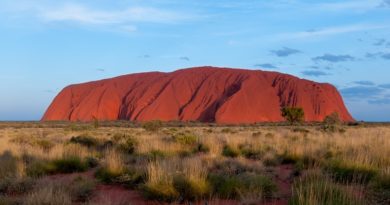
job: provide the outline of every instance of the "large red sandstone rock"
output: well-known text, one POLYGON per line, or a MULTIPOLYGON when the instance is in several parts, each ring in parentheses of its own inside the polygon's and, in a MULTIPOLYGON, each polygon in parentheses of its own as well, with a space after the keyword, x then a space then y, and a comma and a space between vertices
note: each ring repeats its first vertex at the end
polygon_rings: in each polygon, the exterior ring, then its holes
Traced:
POLYGON ((179 70, 169 73, 156 72, 133 74, 103 80, 68 86, 59 93, 45 113, 42 120, 46 121, 53 120, 88 121, 95 119, 104 120, 121 120, 144 121, 154 120, 173 121, 193 121, 227 123, 243 123, 283 121, 280 110, 283 106, 295 106, 304 108, 306 121, 322 121, 324 117, 334 112, 338 112, 343 121, 354 121, 345 106, 341 97, 335 87, 329 84, 317 83, 281 73, 252 70, 204 67, 179 70))

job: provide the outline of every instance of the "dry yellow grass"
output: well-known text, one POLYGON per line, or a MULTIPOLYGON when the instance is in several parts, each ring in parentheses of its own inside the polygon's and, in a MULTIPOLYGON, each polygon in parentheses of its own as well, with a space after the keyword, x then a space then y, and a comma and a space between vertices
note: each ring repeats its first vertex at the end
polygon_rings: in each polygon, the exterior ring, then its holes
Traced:
MULTIPOLYGON (((26 165, 22 158, 27 155, 41 160, 54 160, 74 156, 84 159, 88 157, 100 157, 100 165, 106 168, 110 173, 119 174, 130 167, 139 166, 136 170, 146 171, 146 185, 158 185, 162 183, 168 186, 173 185, 175 176, 179 175, 185 177, 190 183, 207 184, 207 178, 210 170, 216 163, 225 161, 230 158, 222 156, 223 148, 226 144, 237 150, 246 146, 262 154, 260 159, 248 159, 242 154, 233 160, 242 165, 251 166, 256 160, 256 169, 263 169, 271 160, 279 160, 279 158, 310 159, 314 158, 315 162, 314 168, 322 168, 332 160, 342 161, 343 166, 374 170, 380 174, 390 176, 390 127, 385 126, 375 127, 347 127, 345 132, 328 133, 322 131, 315 127, 301 127, 308 131, 295 131, 290 127, 230 127, 226 128, 220 127, 212 128, 204 127, 164 128, 157 132, 148 132, 140 128, 102 128, 90 130, 71 130, 59 128, 20 128, 16 129, 11 127, 0 129, 0 156, 7 152, 11 154, 15 162, 0 158, 1 165, 7 163, 11 164, 0 168, 0 177, 12 173, 19 179, 26 177, 26 165), (102 142, 112 139, 115 133, 127 134, 133 137, 137 142, 135 153, 131 154, 121 152, 115 145, 104 150, 100 150, 76 144, 69 143, 70 137, 82 135, 86 133, 102 142), (208 148, 208 152, 192 153, 193 146, 176 142, 172 137, 176 133, 190 133, 196 137, 196 143, 201 144, 208 148), (145 160, 145 156, 149 156, 154 151, 160 151, 164 153, 164 157, 145 160), (129 162, 129 157, 133 160, 143 159, 142 163, 129 162), (186 151, 188 152, 185 158, 179 155, 186 151)), ((255 200, 260 197, 247 195, 247 201, 255 200)), ((35 195, 42 195, 44 191, 50 194, 51 190, 42 190, 35 195)), ((333 186, 333 184, 326 182, 324 186, 333 186)), ((31 194, 31 199, 36 196, 31 194)))

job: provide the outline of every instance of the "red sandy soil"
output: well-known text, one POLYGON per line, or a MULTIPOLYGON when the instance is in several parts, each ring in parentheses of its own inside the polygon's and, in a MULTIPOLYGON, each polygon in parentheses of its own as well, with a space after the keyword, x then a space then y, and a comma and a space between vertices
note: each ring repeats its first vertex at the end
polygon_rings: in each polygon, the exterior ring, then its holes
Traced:
POLYGON ((253 70, 207 67, 198 67, 179 70, 169 73, 155 72, 131 74, 103 80, 68 86, 58 94, 42 118, 43 121, 59 120, 64 121, 119 120, 146 121, 152 120, 173 121, 194 121, 239 124, 239 123, 272 122, 283 121, 280 110, 283 106, 295 106, 304 108, 306 121, 322 121, 324 117, 334 112, 338 113, 343 121, 354 121, 347 110, 339 93, 335 87, 329 84, 313 82, 282 73, 253 70))

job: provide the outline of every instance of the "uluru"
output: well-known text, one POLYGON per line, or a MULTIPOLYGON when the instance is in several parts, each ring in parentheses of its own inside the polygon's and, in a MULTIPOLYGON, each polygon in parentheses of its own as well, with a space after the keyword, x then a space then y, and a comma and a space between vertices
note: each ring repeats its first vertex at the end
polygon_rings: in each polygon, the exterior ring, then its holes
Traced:
POLYGON ((354 121, 345 106, 341 96, 335 87, 327 83, 318 83, 289 75, 276 72, 240 69, 209 67, 194 67, 166 73, 162 72, 152 72, 132 74, 102 80, 66 86, 55 98, 42 118, 43 121, 90 121, 95 119, 102 120, 119 120, 142 121, 158 120, 167 121, 193 121, 238 124, 242 123, 273 122, 285 121, 281 114, 281 108, 289 106, 303 108, 305 115, 305 121, 321 121, 328 115, 337 111, 341 120, 346 121, 354 121))

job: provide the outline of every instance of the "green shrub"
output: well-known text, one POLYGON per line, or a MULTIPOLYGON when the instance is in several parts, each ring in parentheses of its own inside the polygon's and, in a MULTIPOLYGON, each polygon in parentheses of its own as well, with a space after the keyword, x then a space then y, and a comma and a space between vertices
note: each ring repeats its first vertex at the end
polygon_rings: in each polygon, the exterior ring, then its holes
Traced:
POLYGON ((208 178, 211 184, 213 189, 213 193, 222 198, 237 198, 240 194, 236 192, 241 185, 241 183, 237 177, 233 177, 228 175, 216 174, 210 174, 208 178))
POLYGON ((128 138, 132 138, 134 137, 130 135, 125 133, 115 133, 112 137, 111 139, 116 142, 117 142, 128 139, 128 138))
POLYGON ((327 165, 327 169, 335 180, 341 182, 348 182, 365 183, 369 182, 372 178, 376 176, 378 170, 368 165, 359 164, 354 162, 349 162, 338 160, 331 160, 327 165))
POLYGON ((70 140, 71 143, 79 144, 85 146, 90 147, 97 146, 98 144, 98 143, 97 139, 93 138, 93 137, 86 135, 79 135, 81 136, 72 137, 70 140))
POLYGON ((123 174, 116 178, 115 181, 117 183, 125 186, 129 188, 134 188, 140 185, 141 184, 145 183, 146 179, 146 173, 137 170, 133 170, 129 169, 131 170, 126 170, 123 174))
POLYGON ((281 110, 282 115, 288 122, 292 124, 299 123, 303 122, 304 120, 304 111, 302 108, 294 107, 283 107, 281 110))
POLYGON ((247 172, 253 172, 257 173, 262 172, 262 171, 261 167, 254 163, 254 164, 243 163, 237 160, 229 158, 230 159, 220 161, 216 161, 211 169, 212 174, 213 173, 224 174, 231 174, 235 175, 240 174, 247 172))
POLYGON ((173 136, 172 137, 175 142, 185 145, 193 145, 197 143, 198 139, 198 137, 192 134, 183 133, 179 133, 173 136))
POLYGON ((266 133, 265 138, 271 139, 275 137, 275 134, 271 133, 266 133))
POLYGON ((153 120, 155 121, 151 121, 143 123, 142 126, 146 131, 155 132, 159 130, 159 128, 160 130, 162 126, 162 122, 158 120, 153 120))
POLYGON ((54 172, 59 173, 65 173, 82 172, 87 170, 88 166, 83 160, 78 157, 74 156, 70 157, 68 157, 54 160, 51 162, 55 168, 54 172))
POLYGON ((261 198, 271 198, 277 190, 277 188, 273 181, 269 178, 263 175, 261 175, 250 173, 245 173, 241 175, 239 175, 239 178, 242 184, 243 184, 240 190, 241 194, 247 195, 245 194, 247 193, 257 193, 263 197, 261 198))
POLYGON ((280 164, 280 162, 278 158, 276 157, 278 156, 270 155, 265 155, 267 156, 263 157, 262 161, 265 166, 276 166, 280 164))
POLYGON ((140 184, 145 182, 146 178, 146 173, 141 172, 136 170, 128 169, 125 170, 121 173, 113 173, 109 171, 110 170, 103 168, 99 168, 95 173, 96 178, 105 183, 110 184, 120 184, 130 188, 134 188, 140 184))
POLYGON ((28 164, 26 168, 26 172, 27 176, 34 177, 38 177, 46 175, 55 172, 56 168, 53 164, 48 161, 40 160, 34 160, 28 164))
POLYGON ((294 164, 300 160, 300 157, 294 154, 290 153, 286 151, 284 153, 277 156, 281 164, 294 164))
POLYGON ((103 182, 108 184, 110 183, 114 183, 116 180, 122 173, 115 173, 111 172, 107 169, 103 167, 101 168, 99 168, 95 173, 95 177, 99 180, 103 182))
POLYGON ((174 186, 176 190, 180 193, 180 197, 185 200, 198 200, 206 197, 210 195, 211 188, 208 182, 204 180, 192 180, 188 178, 179 175, 174 178, 174 186))
POLYGON ((149 199, 161 201, 166 201, 171 202, 176 200, 179 198, 180 194, 175 188, 173 184, 161 182, 157 183, 149 184, 148 183, 144 185, 142 189, 143 191, 144 196, 149 199))
POLYGON ((99 162, 97 158, 93 157, 87 157, 85 160, 85 162, 87 166, 87 167, 92 168, 94 168, 98 166, 99 164, 99 162))
POLYGON ((354 205, 365 204, 362 199, 359 199, 355 196, 346 191, 340 186, 334 183, 329 179, 325 176, 319 173, 315 173, 309 172, 304 178, 295 182, 293 186, 293 194, 290 200, 289 204, 292 205, 341 205, 354 205))
POLYGON ((124 152, 128 154, 132 154, 135 153, 137 145, 138 145, 138 141, 134 138, 130 136, 129 137, 128 136, 124 142, 119 144, 119 148, 124 152))
POLYGON ((259 149, 258 149, 253 148, 253 146, 246 144, 244 145, 240 145, 239 148, 240 151, 243 156, 248 159, 258 160, 262 158, 263 154, 263 152, 259 149))
POLYGON ((7 177, 14 177, 17 171, 17 158, 13 156, 11 152, 10 152, 7 151, 0 155, 0 180, 7 177))
POLYGON ((155 160, 159 159, 163 159, 163 158, 167 157, 168 154, 163 151, 159 150, 151 150, 147 157, 151 160, 155 161, 155 160))
POLYGON ((260 137, 262 134, 263 133, 259 131, 257 132, 252 133, 252 137, 260 137))
POLYGON ((228 145, 226 145, 223 147, 222 154, 223 156, 235 158, 235 157, 239 156, 240 153, 238 152, 240 151, 228 145))
POLYGON ((36 143, 41 149, 47 152, 48 152, 54 147, 54 143, 48 140, 42 139, 41 140, 37 140, 36 143))
POLYGON ((202 143, 198 143, 193 149, 193 153, 208 153, 210 150, 210 148, 206 145, 202 143))
POLYGON ((268 198, 272 197, 277 189, 276 185, 272 181, 272 180, 265 176, 252 173, 244 173, 236 175, 229 175, 225 173, 223 174, 210 174, 208 178, 213 188, 213 193, 217 195, 218 197, 232 199, 237 199, 243 196, 254 195, 258 196, 262 196, 262 198, 268 198))

